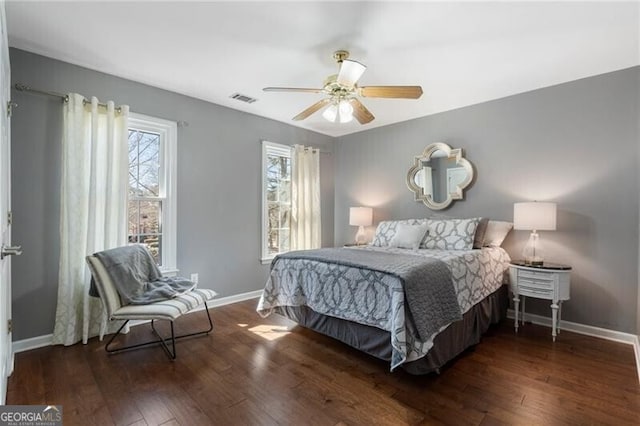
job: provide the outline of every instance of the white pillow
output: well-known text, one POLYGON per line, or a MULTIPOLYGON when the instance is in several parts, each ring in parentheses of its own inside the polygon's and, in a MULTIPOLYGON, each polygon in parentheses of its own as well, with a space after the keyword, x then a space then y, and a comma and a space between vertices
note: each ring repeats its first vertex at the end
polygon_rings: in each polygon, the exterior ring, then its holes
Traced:
POLYGON ((408 219, 404 220, 399 220, 381 221, 378 225, 376 229, 374 237, 371 245, 381 247, 389 246, 391 240, 396 233, 396 229, 399 224, 418 225, 427 223, 427 219, 408 219))
POLYGON ((483 246, 488 247, 500 247, 509 232, 513 227, 513 223, 504 221, 496 221, 490 220, 487 225, 486 230, 484 236, 483 246))
POLYGON ((428 225, 426 224, 417 225, 397 224, 395 235, 391 239, 389 243, 389 247, 410 248, 416 251, 419 247, 428 230, 428 225))

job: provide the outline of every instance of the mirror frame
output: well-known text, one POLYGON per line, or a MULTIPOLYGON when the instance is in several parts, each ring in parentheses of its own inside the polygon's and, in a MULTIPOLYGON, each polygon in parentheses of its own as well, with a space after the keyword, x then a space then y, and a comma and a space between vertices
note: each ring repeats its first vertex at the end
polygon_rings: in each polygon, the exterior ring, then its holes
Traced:
POLYGON ((406 181, 408 187, 414 194, 415 201, 422 201, 430 210, 441 210, 446 208, 455 200, 460 200, 464 198, 464 190, 472 181, 474 177, 474 170, 472 164, 466 159, 463 156, 462 148, 453 149, 448 144, 440 142, 430 144, 426 147, 422 154, 414 157, 414 165, 408 170, 406 181), (425 195, 423 188, 416 184, 415 178, 418 173, 423 167, 423 162, 430 160, 432 155, 439 150, 444 151, 449 158, 454 157, 457 165, 464 168, 467 172, 467 176, 463 182, 456 186, 456 191, 448 194, 447 199, 441 202, 437 202, 433 200, 431 195, 425 195))

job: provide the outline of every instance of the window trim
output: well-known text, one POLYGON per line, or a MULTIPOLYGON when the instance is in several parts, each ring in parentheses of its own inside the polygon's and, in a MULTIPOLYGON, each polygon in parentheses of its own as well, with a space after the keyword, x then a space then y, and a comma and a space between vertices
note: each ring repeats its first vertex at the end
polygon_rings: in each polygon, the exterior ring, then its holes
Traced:
POLYGON ((261 224, 260 228, 261 236, 261 255, 260 260, 262 264, 267 264, 271 262, 275 256, 268 254, 267 241, 267 224, 266 220, 268 216, 267 189, 267 181, 266 177, 267 167, 267 158, 268 154, 274 153, 292 158, 291 148, 290 146, 262 140, 262 165, 261 169, 262 175, 261 180, 262 178, 261 217, 261 224))
POLYGON ((172 121, 136 113, 131 113, 129 117, 128 129, 132 129, 160 134, 160 168, 159 172, 160 190, 159 196, 162 200, 162 264, 161 271, 165 274, 170 275, 178 272, 177 265, 177 123, 172 121))

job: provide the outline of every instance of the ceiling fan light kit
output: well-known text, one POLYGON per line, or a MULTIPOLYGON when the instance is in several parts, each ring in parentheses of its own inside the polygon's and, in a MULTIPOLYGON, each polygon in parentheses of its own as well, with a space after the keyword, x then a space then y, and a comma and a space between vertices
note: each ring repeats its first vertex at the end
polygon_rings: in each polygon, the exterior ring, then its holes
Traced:
POLYGON ((262 90, 275 92, 277 91, 311 93, 325 93, 328 97, 317 102, 295 116, 293 120, 303 120, 321 109, 326 108, 322 115, 328 121, 338 123, 346 123, 352 121, 353 117, 361 124, 367 124, 375 119, 372 113, 359 101, 358 96, 365 97, 388 98, 419 99, 423 92, 421 86, 372 86, 358 87, 357 82, 366 70, 366 66, 356 61, 348 59, 349 51, 339 50, 334 53, 333 57, 337 61, 339 68, 338 74, 329 76, 326 80, 322 89, 306 88, 268 87, 262 90))
POLYGON ((322 115, 325 119, 331 122, 347 123, 353 120, 353 108, 350 103, 346 100, 342 100, 338 103, 331 104, 328 108, 326 108, 322 115))

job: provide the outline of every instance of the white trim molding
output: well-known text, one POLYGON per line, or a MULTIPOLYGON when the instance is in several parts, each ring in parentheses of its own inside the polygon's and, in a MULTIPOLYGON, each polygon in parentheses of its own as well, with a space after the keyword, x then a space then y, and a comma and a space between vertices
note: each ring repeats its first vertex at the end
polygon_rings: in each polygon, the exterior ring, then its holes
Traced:
POLYGON ((235 303, 247 300, 258 298, 263 294, 263 290, 255 290, 257 291, 248 292, 224 297, 215 299, 209 303, 209 307, 213 308, 226 305, 235 303))
POLYGON ((12 342, 12 349, 14 354, 51 345, 52 343, 53 334, 44 335, 12 342))
POLYGON ((640 382, 640 336, 635 335, 634 337, 633 335, 633 344, 636 362, 637 374, 640 382))
MULTIPOLYGON (((49 334, 12 342, 12 349, 14 354, 47 346, 52 345, 52 334, 49 334)), ((210 309, 247 300, 254 299, 260 297, 262 293, 262 290, 255 290, 257 291, 248 292, 224 297, 208 302, 208 306, 210 309)), ((137 320, 139 321, 131 321, 131 326, 135 326, 149 322, 150 321, 137 320)), ((190 313, 204 310, 204 304, 198 308, 194 309, 190 313)))
POLYGON ((130 113, 128 129, 158 134, 160 139, 159 162, 160 167, 159 174, 159 192, 158 197, 145 198, 139 197, 133 199, 156 201, 161 202, 161 213, 162 257, 161 261, 162 267, 168 271, 177 270, 177 182, 177 122, 136 113, 130 113))
POLYGON ((262 168, 261 170, 262 174, 261 223, 260 229, 261 235, 261 253, 260 262, 263 264, 269 264, 275 256, 275 254, 269 254, 267 237, 267 233, 269 228, 268 219, 269 215, 268 211, 267 188, 268 178, 267 180, 268 158, 270 156, 274 156, 283 157, 291 159, 291 146, 280 144, 263 140, 262 143, 262 168))
MULTIPOLYGON (((636 367, 639 383, 640 381, 640 341, 639 336, 633 334, 611 330, 603 328, 561 320, 560 322, 559 329, 616 342, 632 345, 635 355, 636 367)), ((551 328, 552 324, 552 319, 548 317, 525 313, 523 319, 534 324, 551 328)), ((513 320, 515 317, 515 312, 510 308, 507 313, 507 317, 513 320)))

